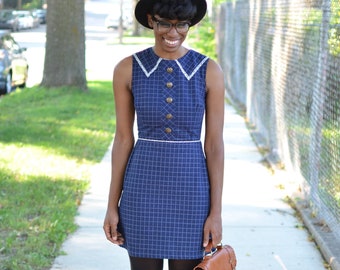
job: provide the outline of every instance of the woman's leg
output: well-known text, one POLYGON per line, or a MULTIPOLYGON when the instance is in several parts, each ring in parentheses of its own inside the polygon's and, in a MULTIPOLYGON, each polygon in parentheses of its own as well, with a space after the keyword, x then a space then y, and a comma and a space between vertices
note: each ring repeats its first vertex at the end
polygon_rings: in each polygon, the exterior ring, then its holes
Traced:
POLYGON ((202 260, 203 259, 196 259, 194 260, 169 260, 169 270, 191 270, 199 264, 202 260))
POLYGON ((130 255, 130 260, 131 270, 162 270, 163 268, 163 260, 161 259, 157 259, 145 258, 131 257, 130 255))

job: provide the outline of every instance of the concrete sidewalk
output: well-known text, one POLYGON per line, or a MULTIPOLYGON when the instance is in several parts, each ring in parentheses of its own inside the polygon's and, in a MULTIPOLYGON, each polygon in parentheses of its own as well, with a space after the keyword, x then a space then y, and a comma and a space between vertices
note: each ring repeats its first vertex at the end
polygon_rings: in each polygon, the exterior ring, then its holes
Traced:
MULTIPOLYGON (((259 153, 245 125, 244 120, 231 106, 227 105, 226 109, 224 138, 225 142, 225 176, 223 200, 223 226, 224 232, 223 243, 232 245, 236 251, 238 262, 237 270, 320 270, 325 269, 323 259, 313 242, 309 240, 309 235, 301 223, 295 216, 295 212, 283 200, 285 192, 278 188, 282 183, 261 164, 262 157, 259 153)), ((79 209, 79 214, 75 219, 80 228, 61 246, 65 254, 56 258, 52 270, 129 270, 129 264, 127 254, 125 250, 109 243, 105 238, 102 228, 102 224, 106 208, 110 176, 110 148, 101 162, 94 168, 91 188, 85 196, 79 209)))

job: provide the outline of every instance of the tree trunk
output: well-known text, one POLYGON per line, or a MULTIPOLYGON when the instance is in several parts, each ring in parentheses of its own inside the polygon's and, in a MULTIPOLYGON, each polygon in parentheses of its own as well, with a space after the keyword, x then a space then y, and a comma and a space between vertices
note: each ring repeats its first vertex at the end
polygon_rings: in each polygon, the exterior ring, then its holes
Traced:
MULTIPOLYGON (((133 36, 140 36, 140 26, 137 20, 135 19, 133 21, 133 36)), ((135 7, 138 1, 139 0, 133 0, 133 12, 135 9, 135 7)), ((133 18, 135 18, 135 17, 133 13, 133 18)))
POLYGON ((47 0, 47 13, 46 40, 46 47, 43 79, 41 85, 48 88, 64 86, 72 86, 77 87, 83 90, 87 89, 85 62, 85 45, 84 0, 47 0))
POLYGON ((120 0, 120 14, 118 30, 119 34, 119 43, 122 44, 123 42, 124 27, 123 20, 125 20, 125 15, 123 13, 123 1, 125 0, 120 0))

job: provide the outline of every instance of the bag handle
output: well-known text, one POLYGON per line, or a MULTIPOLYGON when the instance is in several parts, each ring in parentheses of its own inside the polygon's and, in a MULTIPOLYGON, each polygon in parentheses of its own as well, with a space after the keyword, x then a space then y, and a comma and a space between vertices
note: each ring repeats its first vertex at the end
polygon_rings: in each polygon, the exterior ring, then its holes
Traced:
POLYGON ((218 250, 222 248, 222 243, 218 244, 216 248, 215 249, 212 245, 212 239, 211 241, 210 239, 208 244, 205 248, 204 258, 206 256, 211 256, 218 250))

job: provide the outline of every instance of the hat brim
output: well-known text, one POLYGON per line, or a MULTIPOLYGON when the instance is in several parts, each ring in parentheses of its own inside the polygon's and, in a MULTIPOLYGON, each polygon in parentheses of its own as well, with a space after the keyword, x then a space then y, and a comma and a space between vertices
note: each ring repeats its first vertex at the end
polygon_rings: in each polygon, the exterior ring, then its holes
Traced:
MULTIPOLYGON (((155 0, 141 0, 136 4, 135 11, 135 16, 138 22, 142 25, 147 28, 152 29, 149 24, 148 21, 147 14, 151 13, 151 8, 155 0)), ((193 0, 197 7, 197 12, 195 16, 191 20, 191 26, 195 26, 198 22, 202 20, 206 13, 207 9, 207 5, 206 0, 193 0)))

